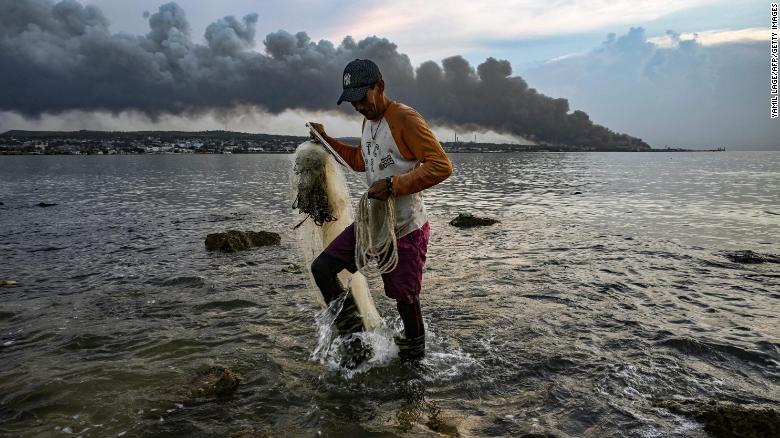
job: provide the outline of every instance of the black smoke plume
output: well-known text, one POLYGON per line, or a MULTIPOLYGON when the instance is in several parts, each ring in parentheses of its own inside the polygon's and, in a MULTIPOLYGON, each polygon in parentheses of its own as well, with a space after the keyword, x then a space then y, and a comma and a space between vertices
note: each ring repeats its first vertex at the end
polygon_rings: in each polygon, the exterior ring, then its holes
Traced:
POLYGON ((429 60, 414 70, 408 57, 398 51, 396 45, 384 38, 372 37, 357 41, 348 36, 337 46, 328 41, 313 42, 305 33, 273 32, 263 39, 264 53, 255 50, 257 14, 250 14, 240 19, 225 17, 208 26, 205 33, 206 45, 193 43, 185 12, 175 3, 166 3, 148 18, 150 30, 144 37, 109 32, 109 24, 99 8, 70 0, 0 0, 0 110, 13 111, 29 117, 72 110, 121 112, 134 109, 153 117, 168 114, 195 114, 213 110, 228 111, 243 104, 260 106, 275 114, 288 109, 333 110, 341 88, 340 76, 346 63, 356 58, 371 58, 380 66, 387 84, 388 94, 418 109, 431 122, 474 129, 488 129, 544 141, 569 144, 639 148, 648 147, 643 141, 594 125, 582 110, 570 114, 567 99, 553 99, 535 92, 521 77, 513 76, 510 62, 489 58, 475 69, 460 55, 444 59, 441 66, 429 60))

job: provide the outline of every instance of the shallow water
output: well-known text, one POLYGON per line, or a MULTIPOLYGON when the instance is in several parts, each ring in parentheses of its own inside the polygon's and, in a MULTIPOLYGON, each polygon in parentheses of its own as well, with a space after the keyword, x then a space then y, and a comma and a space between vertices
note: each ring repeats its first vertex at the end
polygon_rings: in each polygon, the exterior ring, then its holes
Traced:
MULTIPOLYGON (((373 280, 375 300, 390 329, 377 337, 378 359, 357 372, 347 372, 315 352, 321 330, 292 226, 297 220, 288 203, 288 155, 64 157, 0 157, 0 279, 16 279, 18 286, 0 288, 0 436, 226 436, 245 429, 285 436, 430 436, 436 430, 468 436, 516 436, 537 431, 569 436, 707 436, 700 424, 652 406, 652 399, 695 397, 780 404, 780 264, 742 265, 730 262, 722 252, 743 249, 780 254, 780 152, 729 152, 725 153, 650 153, 454 154, 454 177, 425 193, 432 233, 421 301, 428 330, 428 355, 420 368, 399 364, 389 334, 399 325, 393 305, 373 280), (206 252, 203 243, 206 234, 231 228, 276 231, 282 235, 282 245, 231 255, 206 252), (245 378, 235 395, 225 398, 191 399, 186 384, 194 373, 212 364, 227 365, 245 378), (459 231, 446 223, 462 210, 498 218, 499 226, 459 231), (59 204, 44 209, 39 201, 59 204)), ((353 197, 359 196, 360 178, 352 178, 353 197)))

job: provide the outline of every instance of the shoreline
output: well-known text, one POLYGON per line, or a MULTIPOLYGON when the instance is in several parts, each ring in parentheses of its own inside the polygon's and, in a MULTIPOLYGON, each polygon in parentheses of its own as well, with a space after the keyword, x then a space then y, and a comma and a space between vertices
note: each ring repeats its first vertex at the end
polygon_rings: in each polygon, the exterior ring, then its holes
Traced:
MULTIPOLYGON (((308 140, 308 136, 300 136, 222 131, 187 132, 181 131, 145 131, 123 132, 93 131, 23 131, 13 130, 0 134, 0 155, 105 155, 176 154, 255 154, 292 153, 300 143, 308 140)), ((440 141, 446 153, 568 152, 707 152, 724 151, 725 147, 712 147, 708 149, 691 149, 667 146, 655 149, 647 145, 628 142, 615 142, 571 144, 538 140, 535 144, 500 143, 467 141, 440 141)), ((340 137, 346 144, 356 144, 361 140, 356 137, 340 137)))
MULTIPOLYGON (((541 153, 687 153, 710 152, 726 152, 726 149, 671 149, 629 150, 610 149, 606 150, 564 149, 547 148, 543 149, 514 149, 506 148, 497 150, 493 149, 451 149, 445 148, 445 153, 474 154, 541 153)), ((44 153, 36 152, 27 152, 15 150, 8 151, 0 149, 0 156, 115 156, 120 155, 124 156, 163 155, 274 155, 282 154, 290 155, 294 152, 284 150, 274 151, 240 152, 118 152, 114 153, 94 152, 48 152, 44 153)), ((741 150, 740 152, 750 152, 754 150, 741 150)))

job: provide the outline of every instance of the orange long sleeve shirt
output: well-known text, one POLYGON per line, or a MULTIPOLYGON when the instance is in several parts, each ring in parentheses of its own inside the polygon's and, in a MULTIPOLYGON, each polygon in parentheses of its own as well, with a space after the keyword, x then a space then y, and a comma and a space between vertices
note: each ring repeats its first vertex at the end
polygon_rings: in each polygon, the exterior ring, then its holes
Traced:
MULTIPOLYGON (((397 102, 391 102, 383 115, 386 121, 400 153, 407 160, 415 160, 419 163, 412 171, 392 177, 393 192, 397 196, 407 195, 419 192, 443 181, 452 174, 452 165, 441 145, 420 114, 412 108, 397 102)), ((323 137, 347 163, 355 171, 362 172, 366 171, 362 148, 349 145, 329 136, 323 137)))

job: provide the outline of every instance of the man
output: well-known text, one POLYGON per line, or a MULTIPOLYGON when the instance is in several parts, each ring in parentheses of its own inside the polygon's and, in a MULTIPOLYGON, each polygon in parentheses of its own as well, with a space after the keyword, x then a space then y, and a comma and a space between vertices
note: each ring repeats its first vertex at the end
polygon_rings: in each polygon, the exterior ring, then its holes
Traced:
MULTIPOLYGON (((369 188, 368 197, 384 201, 390 199, 395 202, 398 263, 394 270, 382 276, 386 296, 396 300, 396 305, 404 325, 404 334, 395 338, 402 359, 419 359, 425 355, 424 328, 420 305, 420 292, 429 236, 429 226, 421 191, 439 183, 451 175, 452 166, 442 147, 420 114, 406 105, 393 101, 384 94, 385 84, 377 65, 368 59, 356 59, 346 66, 343 76, 343 92, 337 104, 347 101, 364 116, 360 148, 347 145, 327 135, 321 124, 311 124, 355 172, 365 172, 369 188)), ((336 275, 344 269, 356 272, 354 223, 342 232, 313 262, 311 268, 316 282, 328 303, 346 292, 336 275)), ((343 309, 335 321, 340 333, 345 334, 361 330, 362 326, 351 295, 347 295, 343 309)))

